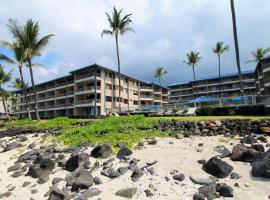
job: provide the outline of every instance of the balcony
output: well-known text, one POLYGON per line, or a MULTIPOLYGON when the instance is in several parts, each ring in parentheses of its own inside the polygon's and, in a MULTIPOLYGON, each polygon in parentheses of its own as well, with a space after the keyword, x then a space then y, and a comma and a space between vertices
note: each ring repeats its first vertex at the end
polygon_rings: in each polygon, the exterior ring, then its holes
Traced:
MULTIPOLYGON (((83 94, 94 93, 95 91, 95 87, 93 86, 83 86, 85 87, 80 87, 76 89, 75 94, 78 95, 83 94)), ((97 92, 100 92, 101 87, 99 86, 97 86, 96 89, 97 92)))
MULTIPOLYGON (((76 84, 78 82, 80 82, 90 80, 94 80, 95 78, 95 73, 86 73, 88 74, 77 75, 75 79, 76 84)), ((97 73, 96 75, 98 79, 100 76, 101 75, 97 73)))
POLYGON ((153 87, 141 86, 140 89, 142 92, 153 92, 153 87))
POLYGON ((147 101, 153 101, 153 96, 149 95, 141 95, 140 98, 140 100, 147 101))
MULTIPOLYGON (((91 106, 95 106, 95 100, 93 99, 81 99, 83 100, 78 100, 75 102, 75 106, 73 107, 80 107, 91 106)), ((99 106, 100 106, 101 100, 99 99, 96 100, 96 105, 99 106)))

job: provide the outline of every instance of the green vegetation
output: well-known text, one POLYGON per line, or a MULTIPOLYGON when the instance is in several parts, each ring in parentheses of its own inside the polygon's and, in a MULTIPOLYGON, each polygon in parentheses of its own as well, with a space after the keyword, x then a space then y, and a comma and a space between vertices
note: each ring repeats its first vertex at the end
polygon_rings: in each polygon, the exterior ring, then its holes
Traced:
POLYGON ((15 120, 11 122, 9 122, 5 124, 5 128, 11 128, 28 127, 32 127, 40 130, 41 129, 47 129, 54 128, 63 127, 63 128, 71 126, 77 123, 86 120, 78 119, 73 119, 66 117, 60 117, 56 118, 47 120, 42 120, 40 121, 28 119, 15 120))

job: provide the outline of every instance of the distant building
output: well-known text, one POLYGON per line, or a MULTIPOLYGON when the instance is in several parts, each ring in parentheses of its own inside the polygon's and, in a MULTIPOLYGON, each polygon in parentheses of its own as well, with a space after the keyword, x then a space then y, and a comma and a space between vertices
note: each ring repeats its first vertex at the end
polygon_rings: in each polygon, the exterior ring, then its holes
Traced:
MULTIPOLYGON (((82 117, 93 116, 118 111, 119 102, 118 87, 118 73, 115 71, 95 64, 90 66, 89 66, 72 71, 69 75, 36 85, 38 106, 39 114, 41 118, 49 118, 61 116, 82 117)), ((169 89, 152 83, 148 83, 121 73, 121 110, 127 111, 128 110, 132 111, 133 110, 140 109, 145 106, 154 105, 162 105, 168 102, 168 97, 169 89)), ((14 114, 20 117, 26 117, 27 115, 25 99, 22 91, 15 91, 16 103, 14 106, 14 114)), ((27 89, 31 112, 34 118, 34 95, 33 90, 31 87, 27 89)))
MULTIPOLYGON (((216 98, 220 98, 219 77, 217 76, 211 77, 197 80, 196 82, 192 81, 187 83, 170 85, 168 86, 170 89, 170 102, 182 102, 189 101, 197 97, 196 88, 198 92, 198 96, 204 96, 216 98)), ((229 74, 221 76, 221 93, 222 97, 231 97, 240 95, 240 82, 238 74, 229 74)), ((244 88, 244 95, 249 96, 247 95, 252 95, 256 94, 256 89, 255 82, 254 71, 248 71, 246 72, 242 72, 244 88)))
POLYGON ((256 69, 255 70, 256 87, 257 91, 256 94, 259 95, 270 95, 270 57, 268 58, 262 59, 257 65, 256 69))

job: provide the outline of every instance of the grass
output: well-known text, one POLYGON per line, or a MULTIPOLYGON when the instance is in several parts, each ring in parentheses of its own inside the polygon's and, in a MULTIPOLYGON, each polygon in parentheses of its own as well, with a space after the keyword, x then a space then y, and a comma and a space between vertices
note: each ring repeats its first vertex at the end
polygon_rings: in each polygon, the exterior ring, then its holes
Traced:
POLYGON ((41 121, 26 119, 14 120, 5 124, 5 128, 13 128, 28 127, 32 127, 38 129, 46 129, 62 127, 68 127, 73 125, 77 123, 86 120, 78 119, 73 119, 66 117, 60 117, 56 118, 47 120, 41 120, 41 121))

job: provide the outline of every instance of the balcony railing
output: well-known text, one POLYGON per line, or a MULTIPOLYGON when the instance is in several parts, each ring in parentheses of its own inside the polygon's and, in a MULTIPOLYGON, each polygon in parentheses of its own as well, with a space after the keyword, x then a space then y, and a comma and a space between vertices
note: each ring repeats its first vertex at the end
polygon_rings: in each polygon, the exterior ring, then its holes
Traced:
POLYGON ((144 90, 142 89, 149 90, 153 90, 153 88, 151 87, 143 86, 139 88, 141 89, 144 90))
MULTIPOLYGON (((80 92, 84 91, 95 90, 95 86, 86 86, 82 87, 78 87, 76 90, 76 92, 80 92)), ((101 90, 99 89, 102 87, 98 86, 96 88, 97 90, 101 90)))
MULTIPOLYGON (((93 99, 85 99, 81 100, 77 100, 76 103, 77 104, 94 104, 95 102, 95 100, 93 99)), ((100 103, 101 102, 99 98, 98 100, 97 98, 96 103, 100 103)))
MULTIPOLYGON (((86 74, 78 75, 76 76, 76 80, 82 79, 95 76, 95 73, 88 73, 86 74)), ((96 73, 96 76, 99 77, 100 77, 100 74, 96 73)))

